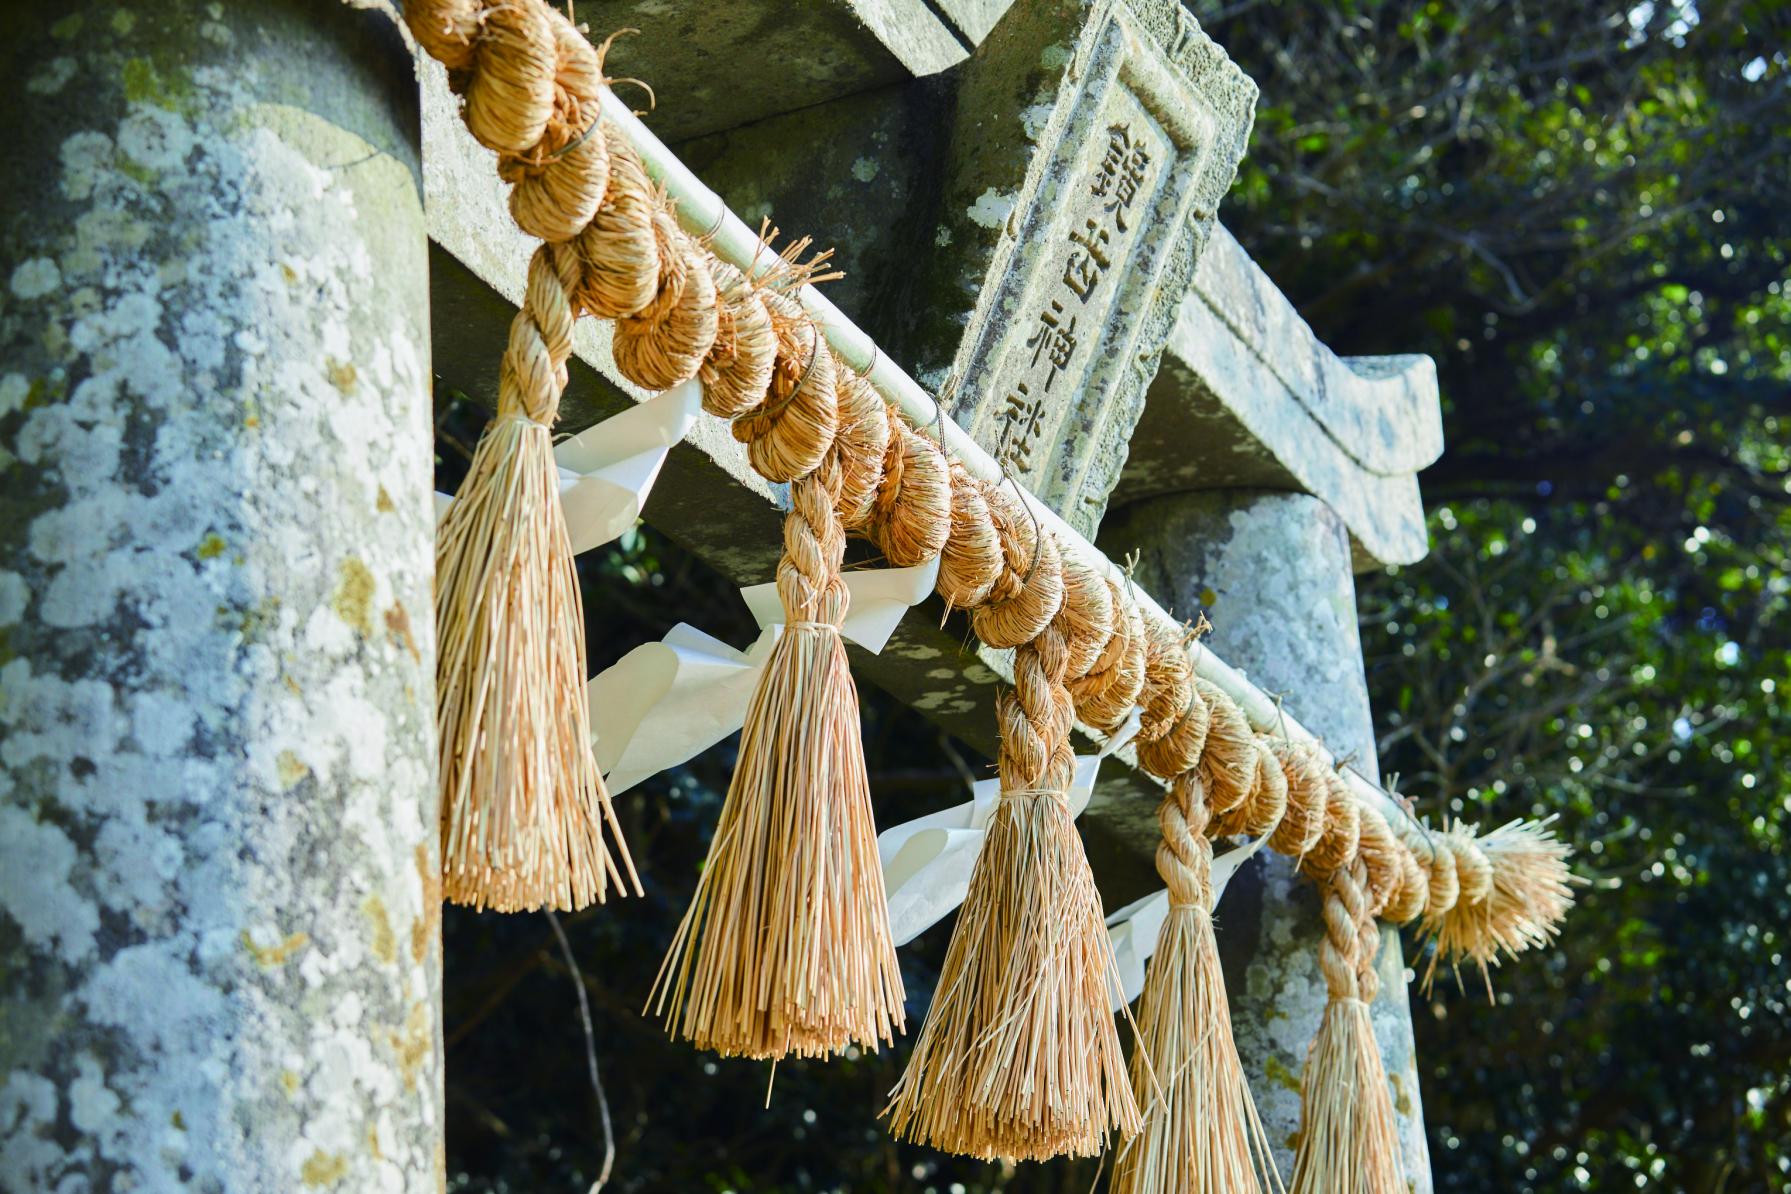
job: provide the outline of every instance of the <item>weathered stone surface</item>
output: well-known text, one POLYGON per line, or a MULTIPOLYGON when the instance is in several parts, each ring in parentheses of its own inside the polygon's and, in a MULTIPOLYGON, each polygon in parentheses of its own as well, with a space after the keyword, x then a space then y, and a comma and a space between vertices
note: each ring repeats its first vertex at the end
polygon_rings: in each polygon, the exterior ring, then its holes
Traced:
POLYGON ((0 234, 0 966, 0 1187, 9 1190, 433 1190, 443 1185, 434 744, 428 329, 414 83, 409 56, 390 19, 337 4, 164 2, 9 6, 0 22, 7 131, 0 152, 10 203, 0 234))
POLYGON ((934 244, 939 222, 930 198, 939 193, 947 144, 940 131, 950 115, 951 74, 877 89, 674 146, 676 154, 753 229, 766 217, 789 238, 810 233, 835 253, 831 263, 846 276, 824 286, 827 296, 893 353, 901 352, 889 337, 900 333, 914 304, 925 301, 917 289, 921 273, 916 259, 948 251, 934 244))
POLYGON ((1165 492, 1240 487, 1299 490, 1321 497, 1348 525, 1357 570, 1422 559, 1428 547, 1416 474, 1442 454, 1441 422, 1434 362, 1423 356, 1342 359, 1320 342, 1292 305, 1223 228, 1218 228, 1200 259, 1191 289, 1181 301, 1159 371, 1151 386, 1114 499, 1116 505, 1165 492))
MULTIPOLYGON (((1365 775, 1379 778, 1358 627, 1347 532, 1339 517, 1310 495, 1231 491, 1163 496, 1116 510, 1102 530, 1107 551, 1140 549, 1139 582, 1185 616, 1206 611, 1227 661, 1268 692, 1283 693, 1304 724, 1365 775)), ((1218 911, 1218 932, 1240 1054, 1283 1175, 1291 1174, 1292 1142, 1299 1126, 1299 1075, 1327 998, 1316 951, 1323 932, 1317 892, 1281 856, 1264 853, 1235 877, 1218 911)), ((1372 1008, 1375 1028, 1398 1116, 1404 1167, 1411 1190, 1422 1193, 1432 1188, 1398 933, 1388 928, 1380 954, 1383 992, 1372 1008)))
POLYGON ((617 29, 634 28, 641 34, 617 40, 606 67, 610 75, 642 79, 654 88, 657 101, 647 119, 662 139, 676 141, 734 127, 909 78, 933 74, 965 59, 971 43, 926 0, 731 0, 727 3, 640 3, 635 0, 586 0, 576 6, 576 15, 598 41, 617 29))

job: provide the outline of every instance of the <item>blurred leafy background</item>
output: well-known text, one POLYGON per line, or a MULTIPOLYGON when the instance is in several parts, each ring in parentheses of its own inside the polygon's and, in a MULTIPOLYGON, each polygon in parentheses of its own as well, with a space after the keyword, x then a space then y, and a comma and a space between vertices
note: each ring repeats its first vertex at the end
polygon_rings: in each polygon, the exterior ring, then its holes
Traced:
MULTIPOLYGON (((1189 7, 1262 88, 1254 139, 1222 218, 1338 353, 1429 352, 1440 371, 1448 452, 1423 478, 1433 549, 1424 563, 1361 579, 1359 606, 1383 761, 1423 812, 1487 821, 1555 814, 1591 882, 1558 948, 1496 972, 1496 1000, 1439 983, 1432 998, 1411 994, 1438 1190, 1679 1190, 1714 1193, 1791 1189, 1791 915, 1788 573, 1791 538, 1791 7, 1779 2, 1582 4, 1563 0, 1207 0, 1189 7)), ((1097 1164, 982 1165, 892 1143, 874 1118, 907 1050, 809 1065, 767 1069, 672 1047, 639 1007, 695 876, 732 762, 720 748, 623 799, 631 843, 657 880, 644 901, 565 918, 592 1006, 620 1153, 614 1191, 1087 1191, 1101 1183, 1097 1164)), ((546 921, 450 911, 446 922, 450 1183, 460 1189, 584 1190, 602 1151, 569 974, 546 921)), ((682 619, 742 643, 751 632, 725 584, 645 528, 582 560, 595 669, 682 619)), ((897 820, 959 798, 966 759, 918 716, 865 687, 866 737, 880 819, 897 820)), ((912 1023, 919 1024, 950 922, 903 951, 912 1023)), ((483 416, 450 404, 441 426, 446 479, 483 416)))

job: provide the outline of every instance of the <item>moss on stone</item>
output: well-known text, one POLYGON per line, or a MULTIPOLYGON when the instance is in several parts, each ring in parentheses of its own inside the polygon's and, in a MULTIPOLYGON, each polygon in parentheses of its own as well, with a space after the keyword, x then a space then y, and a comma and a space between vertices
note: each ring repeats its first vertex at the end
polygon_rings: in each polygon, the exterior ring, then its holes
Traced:
POLYGON ((1297 1094, 1300 1089, 1299 1077, 1278 1055, 1271 1053, 1265 1058, 1264 1069, 1265 1076, 1271 1081, 1297 1094))
POLYGON ((121 72, 121 80, 125 98, 132 103, 148 103, 172 112, 190 114, 195 107, 196 95, 193 84, 183 69, 171 66, 161 70, 148 57, 134 56, 125 60, 121 72))
POLYGON ((341 564, 338 587, 331 606, 345 623, 357 630, 364 638, 373 634, 372 603, 376 583, 372 573, 358 557, 350 557, 341 564))

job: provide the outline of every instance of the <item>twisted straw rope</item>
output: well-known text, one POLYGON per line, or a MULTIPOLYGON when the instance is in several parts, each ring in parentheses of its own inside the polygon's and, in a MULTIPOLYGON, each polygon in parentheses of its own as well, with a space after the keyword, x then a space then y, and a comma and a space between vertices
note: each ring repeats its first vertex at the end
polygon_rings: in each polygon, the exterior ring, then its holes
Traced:
MULTIPOLYGON (((520 228, 555 244, 557 294, 539 297, 553 312, 552 369, 562 373, 571 311, 618 319, 616 363, 624 375, 653 389, 701 376, 706 410, 734 421, 754 466, 771 479, 797 481, 831 459, 842 482, 829 488, 844 528, 870 537, 896 565, 942 557, 938 590, 951 607, 971 610, 973 628, 990 647, 1021 647, 1044 635, 1070 589, 1079 621, 1063 630, 1064 674, 1072 714, 1109 730, 1135 705, 1143 709, 1140 750, 1173 732, 1197 698, 1220 731, 1203 775, 1217 832, 1269 833, 1269 846, 1299 859, 1315 846, 1345 804, 1325 799, 1324 764, 1313 749, 1258 735, 1246 746, 1247 722, 1231 697, 1197 683, 1179 629, 1143 615, 1127 588, 1108 582, 1105 603, 1011 494, 947 463, 938 446, 885 407, 880 430, 871 386, 836 363, 792 295, 824 258, 798 265, 803 240, 783 253, 780 268, 750 279, 682 232, 622 132, 598 120, 603 55, 543 0, 410 0, 404 15, 422 47, 446 66, 472 135, 498 154, 498 173, 514 185, 510 206, 520 228)), ((1417 849, 1403 832, 1393 847, 1404 882, 1383 911, 1436 923, 1463 900, 1480 907, 1506 890, 1537 901, 1527 912, 1549 931, 1565 907, 1554 870, 1543 883, 1501 883, 1472 839, 1443 849, 1417 849)), ((1025 701, 1028 767, 1036 763, 1049 727, 1054 759, 1065 705, 1032 675, 1025 701)), ((1149 770, 1168 781, 1180 773, 1170 747, 1149 770)), ((532 380, 527 389, 547 419, 558 406, 539 401, 546 390, 532 380)), ((529 299, 530 324, 545 310, 529 299)))
POLYGON ((1211 866, 1214 853, 1207 833, 1211 812, 1204 785, 1196 773, 1189 771, 1176 778, 1159 807, 1158 818, 1161 835, 1155 857, 1155 866, 1167 889, 1172 906, 1211 908, 1211 866))

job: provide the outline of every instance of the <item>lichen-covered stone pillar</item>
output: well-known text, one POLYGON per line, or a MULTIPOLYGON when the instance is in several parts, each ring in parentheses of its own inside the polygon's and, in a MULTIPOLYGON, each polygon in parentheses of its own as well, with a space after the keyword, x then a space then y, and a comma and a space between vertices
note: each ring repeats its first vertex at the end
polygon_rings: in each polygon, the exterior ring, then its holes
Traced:
MULTIPOLYGON (((1371 778, 1379 775, 1359 635, 1347 527, 1321 500, 1305 494, 1231 490, 1176 494, 1129 505, 1107 519, 1100 537, 1111 552, 1140 548, 1139 583, 1184 615, 1203 609, 1216 627, 1214 642, 1226 660, 1267 691, 1286 694, 1287 707, 1334 751, 1371 778)), ((1327 998, 1317 956, 1323 928, 1314 885, 1297 877, 1289 860, 1265 853, 1230 884, 1216 917, 1238 1046, 1284 1177, 1291 1173, 1292 1150, 1299 1125, 1299 1074, 1327 998)), ((1381 954, 1382 991, 1372 1015, 1399 1123, 1405 1173, 1414 1193, 1429 1194, 1431 1182, 1414 1055, 1409 1003, 1398 934, 1384 927, 1381 954)))
POLYGON ((0 22, 0 163, 9 213, 0 226, 0 1026, 0 1187, 9 1190, 435 1190, 443 1184, 433 700, 431 449, 426 263, 412 61, 390 17, 339 3, 149 1, 9 6, 0 22))

